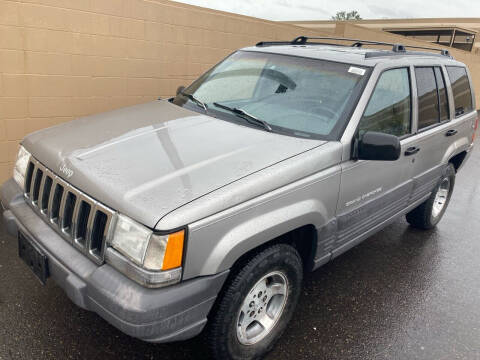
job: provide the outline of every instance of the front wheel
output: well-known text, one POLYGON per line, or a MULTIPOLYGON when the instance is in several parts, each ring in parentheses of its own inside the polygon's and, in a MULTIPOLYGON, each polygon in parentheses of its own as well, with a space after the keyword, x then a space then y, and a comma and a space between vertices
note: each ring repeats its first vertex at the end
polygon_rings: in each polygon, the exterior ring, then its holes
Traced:
POLYGON ((448 166, 445 174, 432 192, 430 196, 425 202, 421 204, 406 215, 407 222, 414 227, 422 229, 430 229, 436 226, 441 219, 449 203, 454 186, 455 180, 455 169, 451 162, 448 166))
POLYGON ((258 359, 271 350, 277 339, 281 336, 293 314, 300 294, 303 274, 303 270, 301 258, 295 248, 286 244, 277 244, 265 249, 254 256, 232 275, 220 297, 207 326, 206 334, 209 348, 214 359, 258 359))

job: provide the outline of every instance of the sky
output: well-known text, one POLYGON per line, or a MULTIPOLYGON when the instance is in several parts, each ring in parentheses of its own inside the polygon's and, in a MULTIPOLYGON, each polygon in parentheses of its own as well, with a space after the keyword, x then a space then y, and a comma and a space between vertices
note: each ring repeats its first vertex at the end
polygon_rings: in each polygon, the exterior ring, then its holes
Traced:
POLYGON ((357 10, 363 19, 402 18, 454 17, 480 17, 480 0, 400 0, 395 1, 389 0, 336 0, 332 1, 322 0, 174 0, 180 2, 249 16, 278 21, 301 20, 328 20, 338 11, 344 11, 357 10))

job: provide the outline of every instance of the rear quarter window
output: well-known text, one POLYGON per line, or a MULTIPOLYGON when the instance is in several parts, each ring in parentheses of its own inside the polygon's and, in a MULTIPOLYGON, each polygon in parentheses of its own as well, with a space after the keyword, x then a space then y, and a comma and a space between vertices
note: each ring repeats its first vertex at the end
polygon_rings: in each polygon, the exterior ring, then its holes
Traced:
POLYGON ((454 100, 455 112, 455 116, 460 116, 473 110, 472 97, 471 89, 469 80, 467 74, 465 67, 451 66, 447 66, 447 71, 451 84, 454 100))

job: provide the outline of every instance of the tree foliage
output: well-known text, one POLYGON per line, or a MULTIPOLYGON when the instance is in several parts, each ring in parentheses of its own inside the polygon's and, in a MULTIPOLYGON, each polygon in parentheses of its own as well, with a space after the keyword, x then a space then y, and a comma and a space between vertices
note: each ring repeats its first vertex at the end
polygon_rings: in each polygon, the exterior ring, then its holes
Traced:
POLYGON ((360 15, 357 10, 353 10, 348 12, 344 11, 341 11, 337 12, 335 16, 332 16, 332 20, 340 21, 353 20, 360 20, 362 19, 360 15))

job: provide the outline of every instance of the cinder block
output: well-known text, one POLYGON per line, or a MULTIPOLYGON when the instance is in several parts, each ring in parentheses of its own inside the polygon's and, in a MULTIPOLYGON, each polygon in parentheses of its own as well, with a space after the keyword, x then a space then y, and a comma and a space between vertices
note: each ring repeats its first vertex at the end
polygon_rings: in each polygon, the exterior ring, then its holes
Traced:
POLYGON ((127 85, 127 95, 134 95, 138 96, 151 95, 158 95, 160 92, 160 85, 157 79, 151 78, 129 78, 127 85))
MULTIPOLYGON (((89 51, 93 54, 99 56, 106 56, 122 58, 126 57, 130 54, 129 50, 130 42, 135 41, 140 41, 142 40, 137 40, 122 38, 107 36, 95 36, 95 40, 93 45, 93 49, 92 46, 89 51)), ((139 56, 137 53, 137 57, 139 56)))
POLYGON ((88 34, 76 33, 72 33, 72 53, 82 55, 98 55, 96 50, 97 46, 97 41, 98 37, 94 35, 88 34))
POLYGON ((102 1, 95 0, 92 4, 92 10, 95 12, 111 15, 120 16, 124 16, 125 12, 125 0, 100 0, 102 1))
POLYGON ((126 76, 133 78, 137 78, 139 77, 144 78, 153 77, 157 78, 165 76, 166 74, 164 67, 164 63, 159 60, 143 59, 128 59, 127 62, 126 72, 126 76))
POLYGON ((125 96, 127 93, 127 81, 125 78, 111 77, 99 77, 93 79, 93 87, 94 89, 93 94, 96 96, 107 96, 105 97, 114 96, 125 96))
POLYGON ((77 117, 85 116, 88 115, 93 114, 95 109, 93 100, 93 96, 87 97, 80 97, 76 96, 78 97, 73 97, 71 100, 71 106, 72 111, 71 112, 72 116, 77 117))
POLYGON ((93 28, 93 24, 94 14, 89 12, 73 10, 68 10, 66 16, 67 14, 67 19, 66 26, 68 31, 84 33, 88 33, 90 34, 94 33, 93 28))
POLYGON ((21 74, 22 75, 2 74, 2 84, 0 94, 7 97, 26 97, 28 94, 28 76, 21 74))
POLYGON ((110 25, 109 20, 110 16, 102 14, 96 13, 92 13, 92 32, 93 34, 102 35, 109 35, 110 33, 110 25))
MULTIPOLYGON (((71 97, 30 97, 28 100, 28 106, 30 117, 43 117, 66 116, 72 116, 71 97)), ((26 123, 30 125, 30 120, 26 123)))
POLYGON ((25 123, 26 119, 6 119, 5 121, 4 119, 5 129, 5 138, 8 140, 21 140, 25 135, 25 123))
POLYGON ((67 30, 67 17, 68 11, 60 8, 27 3, 21 3, 19 9, 19 23, 24 26, 58 30, 67 30))
POLYGON ((19 74, 23 73, 25 68, 24 65, 24 55, 23 51, 15 50, 8 50, 0 49, 0 71, 4 73, 19 74))
POLYGON ((130 38, 139 39, 145 39, 145 26, 143 20, 139 20, 123 18, 111 16, 109 19, 110 35, 114 36, 130 38))
POLYGON ((30 74, 53 75, 70 75, 72 72, 72 64, 71 55, 67 54, 57 54, 33 51, 25 51, 25 69, 26 73, 30 74))
POLYGON ((76 97, 86 97, 93 96, 94 94, 94 81, 93 77, 87 76, 76 76, 71 78, 73 83, 71 85, 73 90, 71 94, 75 97, 71 99, 73 99, 76 97))
POLYGON ((129 60, 124 58, 104 57, 95 57, 93 60, 93 75, 101 77, 122 77, 126 76, 128 64, 129 60))
POLYGON ((6 139, 6 120, 0 119, 0 141, 2 141, 6 139))
POLYGON ((9 25, 18 25, 19 23, 19 4, 15 2, 7 1, 1 1, 0 4, 0 24, 9 25))
POLYGON ((152 41, 161 42, 165 41, 166 32, 165 25, 160 23, 154 22, 145 22, 145 39, 148 40, 152 41))
POLYGON ((58 7, 68 9, 75 9, 80 10, 91 11, 92 7, 91 5, 92 1, 97 1, 95 0, 80 0, 82 1, 76 0, 22 0, 22 2, 35 4, 46 5, 54 7, 58 7))
POLYGON ((30 75, 28 83, 29 91, 29 96, 39 97, 42 96, 50 97, 57 96, 59 97, 72 96, 74 91, 74 84, 72 76, 54 75, 30 75))
POLYGON ((172 20, 169 21, 175 25, 188 26, 189 26, 189 12, 192 11, 181 7, 174 7, 174 10, 168 10, 173 12, 172 20))
POLYGON ((16 154, 18 151, 18 141, 10 141, 6 140, 8 141, 0 141, 0 163, 5 163, 13 161, 15 161, 16 154))
POLYGON ((78 55, 71 55, 71 71, 72 75, 92 75, 95 71, 95 62, 96 56, 78 55))
POLYGON ((142 59, 161 59, 161 51, 162 45, 158 43, 150 41, 131 39, 121 39, 127 41, 126 48, 127 53, 127 57, 131 58, 142 59))
POLYGON ((26 97, 0 97, 0 112, 1 116, 5 119, 10 119, 23 118, 28 117, 28 101, 26 97))
POLYGON ((24 37, 23 32, 23 28, 19 27, 3 25, 0 25, 0 49, 24 49, 24 43, 23 39, 24 37))
POLYGON ((44 29, 25 28, 25 50, 60 53, 66 53, 71 54, 73 50, 73 33, 64 31, 59 31, 44 29))

